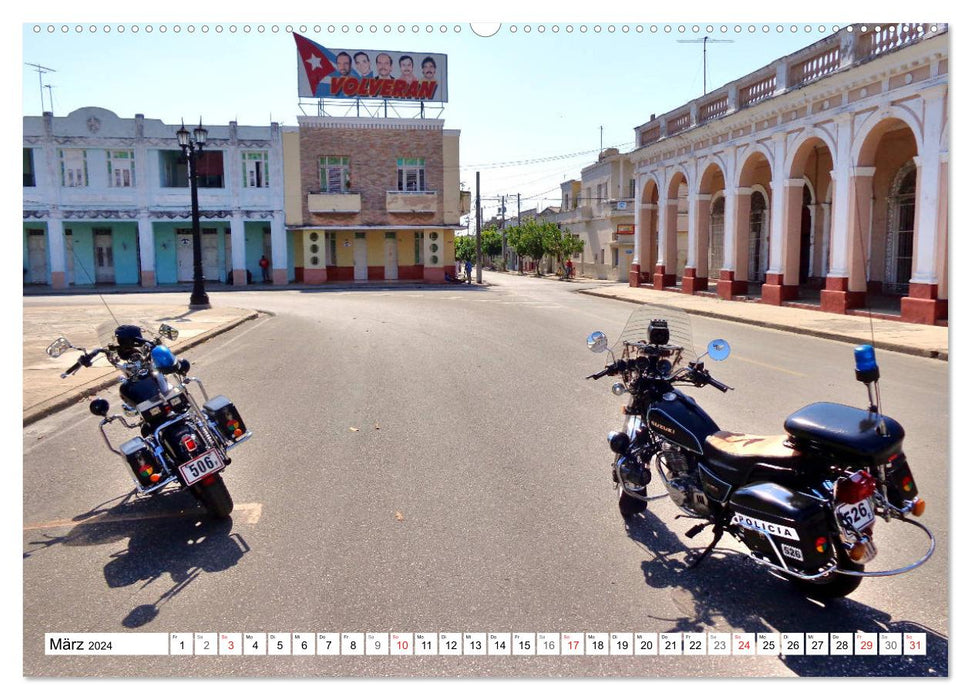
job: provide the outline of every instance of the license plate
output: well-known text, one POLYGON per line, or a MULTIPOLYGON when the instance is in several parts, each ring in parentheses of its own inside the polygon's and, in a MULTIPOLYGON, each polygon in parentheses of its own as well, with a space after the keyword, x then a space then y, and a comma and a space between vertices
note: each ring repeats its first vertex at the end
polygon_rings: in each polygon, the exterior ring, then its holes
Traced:
POLYGON ((836 509, 837 519, 841 525, 847 521, 857 530, 861 530, 869 525, 875 520, 875 516, 871 499, 867 498, 856 503, 850 504, 839 504, 836 509))
POLYGON ((224 468, 224 464, 217 450, 211 450, 180 466, 179 470, 186 485, 190 485, 211 474, 213 474, 224 468))

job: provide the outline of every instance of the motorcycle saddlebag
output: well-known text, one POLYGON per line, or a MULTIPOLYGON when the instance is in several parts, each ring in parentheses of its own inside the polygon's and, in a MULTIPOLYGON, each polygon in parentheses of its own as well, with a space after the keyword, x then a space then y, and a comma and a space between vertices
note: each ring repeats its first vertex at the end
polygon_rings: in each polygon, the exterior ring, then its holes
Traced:
POLYGON ((147 488, 152 486, 163 477, 162 468, 150 446, 142 437, 136 437, 122 444, 120 449, 139 484, 143 487, 147 488), (153 475, 158 475, 153 482, 153 475))
POLYGON ((204 404, 203 408, 207 415, 221 435, 230 443, 234 443, 246 434, 246 427, 235 405, 225 396, 219 395, 204 404))
POLYGON ((819 571, 831 560, 832 554, 826 508, 820 502, 780 485, 769 482, 757 482, 738 488, 729 500, 734 514, 732 522, 740 526, 743 542, 759 557, 777 565, 782 565, 765 532, 771 537, 783 558, 786 566, 811 573, 819 571))

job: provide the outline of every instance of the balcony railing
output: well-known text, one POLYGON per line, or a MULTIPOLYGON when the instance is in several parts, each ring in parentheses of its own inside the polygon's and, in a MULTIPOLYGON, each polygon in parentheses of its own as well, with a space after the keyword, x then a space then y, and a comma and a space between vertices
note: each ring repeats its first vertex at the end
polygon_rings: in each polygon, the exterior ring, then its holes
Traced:
POLYGON ((638 146, 642 147, 691 128, 716 120, 762 101, 808 85, 839 71, 848 69, 888 53, 947 32, 948 24, 895 24, 863 27, 854 26, 852 31, 845 29, 792 54, 788 55, 705 96, 651 120, 636 129, 638 146))

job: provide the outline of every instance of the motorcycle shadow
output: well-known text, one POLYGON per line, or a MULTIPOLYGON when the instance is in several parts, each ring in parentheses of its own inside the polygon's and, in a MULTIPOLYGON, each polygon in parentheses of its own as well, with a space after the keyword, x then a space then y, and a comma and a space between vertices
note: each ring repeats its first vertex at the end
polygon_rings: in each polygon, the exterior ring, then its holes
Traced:
MULTIPOLYGON (((233 519, 210 520, 188 492, 159 493, 148 499, 121 498, 116 505, 110 506, 111 500, 76 518, 79 522, 66 535, 30 543, 48 547, 57 544, 68 546, 104 545, 127 540, 127 547, 109 555, 111 560, 104 566, 104 577, 109 588, 122 588, 140 584, 142 589, 167 576, 173 583, 154 602, 136 606, 121 621, 126 628, 138 628, 154 620, 163 605, 171 601, 202 574, 224 571, 235 566, 250 549, 245 540, 237 533, 232 532, 233 519)), ((25 552, 25 558, 36 550, 25 552)))
POLYGON ((698 535, 695 540, 683 539, 649 510, 626 521, 627 535, 652 555, 641 564, 646 584, 652 588, 672 590, 672 598, 683 616, 673 619, 655 618, 660 625, 668 624, 667 632, 707 632, 728 630, 747 633, 772 632, 802 633, 861 632, 925 633, 927 654, 919 656, 897 656, 779 655, 779 659, 793 672, 801 676, 895 676, 948 677, 948 641, 946 637, 916 622, 894 619, 884 612, 849 598, 819 602, 803 595, 790 584, 750 561, 748 555, 726 547, 716 547, 709 556, 693 569, 688 566, 711 542, 710 529, 698 535))

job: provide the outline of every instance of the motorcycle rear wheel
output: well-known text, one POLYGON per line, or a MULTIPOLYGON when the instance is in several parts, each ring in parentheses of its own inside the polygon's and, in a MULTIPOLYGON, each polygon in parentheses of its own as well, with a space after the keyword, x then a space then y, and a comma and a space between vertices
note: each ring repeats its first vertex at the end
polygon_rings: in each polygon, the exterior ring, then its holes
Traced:
POLYGON ((224 519, 228 518, 234 507, 232 498, 220 474, 216 474, 213 482, 207 485, 201 483, 191 487, 193 495, 202 503, 209 515, 216 519, 224 519))
MULTIPOLYGON (((810 598, 827 600, 845 597, 855 591, 863 581, 863 577, 839 573, 835 573, 819 581, 790 578, 794 586, 810 598)), ((851 561, 842 551, 839 556, 839 569, 863 572, 864 566, 851 561)))

